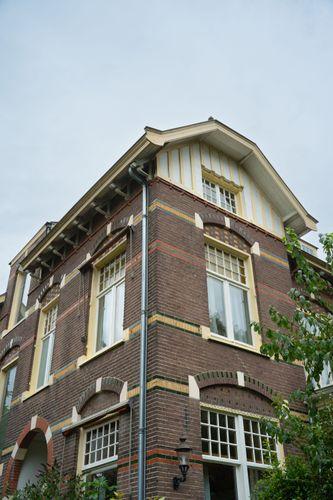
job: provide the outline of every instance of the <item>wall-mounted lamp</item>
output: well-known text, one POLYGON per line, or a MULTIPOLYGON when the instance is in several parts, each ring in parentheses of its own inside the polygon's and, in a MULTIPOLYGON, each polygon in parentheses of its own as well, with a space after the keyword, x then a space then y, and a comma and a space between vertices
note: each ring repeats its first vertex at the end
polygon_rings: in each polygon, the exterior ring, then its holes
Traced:
POLYGON ((182 476, 180 477, 176 475, 173 479, 173 487, 176 491, 179 487, 181 482, 185 482, 187 473, 189 468, 189 460, 192 450, 193 449, 185 445, 186 438, 182 437, 180 439, 180 445, 175 451, 179 460, 179 468, 181 472, 182 476))

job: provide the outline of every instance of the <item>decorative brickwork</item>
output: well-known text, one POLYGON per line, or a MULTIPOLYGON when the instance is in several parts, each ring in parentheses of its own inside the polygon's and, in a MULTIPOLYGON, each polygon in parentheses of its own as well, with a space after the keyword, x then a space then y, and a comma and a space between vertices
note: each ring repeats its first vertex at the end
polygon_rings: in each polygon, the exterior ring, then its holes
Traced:
MULTIPOLYGON (((293 309, 287 294, 292 285, 286 252, 280 239, 257 227, 219 209, 167 182, 156 179, 150 183, 149 232, 149 295, 147 429, 148 458, 147 463, 147 497, 160 496, 177 500, 201 500, 204 496, 203 465, 200 430, 200 401, 209 404, 270 416, 270 404, 276 392, 287 398, 292 391, 304 385, 304 371, 302 367, 284 363, 278 363, 255 351, 205 337, 202 333, 210 327, 204 246, 206 233, 231 246, 248 253, 253 242, 258 242, 261 251, 251 255, 259 318, 266 325, 270 324, 268 309, 272 305, 286 314, 293 309), (179 445, 179 437, 185 433, 193 452, 188 478, 178 491, 173 490, 172 479, 179 471, 174 449, 179 445), (198 388, 193 382, 196 398, 192 397, 188 376, 194 376, 198 388), (195 225, 195 214, 200 214, 205 230, 195 225)), ((52 271, 53 283, 58 285, 64 275, 61 288, 49 287, 50 274, 30 291, 28 303, 31 313, 0 341, 0 356, 6 356, 9 346, 20 348, 13 399, 21 402, 10 409, 1 462, 6 472, 0 479, 13 487, 21 464, 9 455, 21 437, 37 431, 30 429, 31 417, 41 413, 52 429, 53 456, 49 451, 50 459, 55 457, 65 473, 76 473, 79 449, 78 430, 63 435, 62 428, 79 422, 77 414, 83 418, 128 398, 129 405, 119 418, 118 485, 127 500, 137 496, 138 412, 141 291, 141 212, 140 189, 133 185, 133 196, 126 200, 116 197, 111 200, 109 218, 97 213, 91 223, 91 234, 81 234, 78 244, 68 252, 52 271), (89 253, 95 257, 109 249, 106 226, 113 221, 112 230, 124 227, 132 214, 134 221, 130 244, 126 248, 124 340, 88 360, 86 338, 90 308, 92 271, 89 259, 85 274, 78 272, 89 253), (50 300, 53 292, 59 294, 58 315, 51 369, 53 383, 33 395, 29 395, 29 386, 39 314, 33 307, 37 299, 50 300)), ((1 326, 5 328, 17 271, 12 268, 1 326)), ((305 409, 292 403, 294 411, 305 409)), ((27 446, 28 439, 17 447, 27 446)))
POLYGON ((32 417, 29 423, 27 423, 21 432, 16 442, 12 453, 7 465, 3 485, 3 495, 8 494, 8 492, 13 492, 16 488, 24 458, 31 442, 37 433, 41 433, 45 436, 45 440, 47 449, 47 466, 50 467, 54 464, 54 455, 52 435, 51 429, 47 421, 43 418, 36 415, 32 417))
POLYGON ((76 408, 78 413, 80 414, 82 410, 89 400, 96 394, 101 391, 115 392, 119 396, 123 387, 124 382, 116 378, 112 377, 105 377, 89 385, 81 395, 77 403, 76 408))
POLYGON ((38 297, 38 300, 41 304, 43 308, 46 305, 54 298, 58 295, 59 295, 60 289, 60 283, 58 282, 59 283, 54 283, 51 285, 46 285, 42 290, 38 297))
POLYGON ((18 347, 21 345, 22 341, 22 337, 16 336, 18 337, 14 337, 9 341, 7 342, 0 352, 0 362, 2 362, 2 361, 5 357, 13 348, 18 347))

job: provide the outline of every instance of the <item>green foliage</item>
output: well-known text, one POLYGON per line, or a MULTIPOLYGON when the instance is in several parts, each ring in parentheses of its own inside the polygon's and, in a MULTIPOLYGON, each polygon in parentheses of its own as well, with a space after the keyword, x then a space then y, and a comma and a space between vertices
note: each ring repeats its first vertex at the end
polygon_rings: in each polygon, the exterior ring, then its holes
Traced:
MULTIPOLYGON (((12 495, 7 496, 12 500, 104 500, 123 500, 124 496, 121 492, 116 491, 116 487, 108 485, 106 478, 102 476, 92 481, 84 481, 82 476, 72 475, 74 476, 62 476, 61 471, 56 463, 52 468, 45 468, 39 474, 37 482, 33 484, 28 483, 23 490, 17 491, 12 495)), ((165 500, 165 497, 153 497, 146 500, 165 500)))
POLYGON ((33 484, 28 483, 24 489, 15 492, 10 498, 13 500, 23 500, 27 499, 32 500, 96 500, 102 499, 109 500, 120 500, 124 497, 121 493, 116 491, 115 487, 110 487, 103 476, 99 477, 92 481, 84 481, 81 476, 67 476, 63 477, 58 466, 56 465, 51 468, 45 468, 39 475, 37 482, 33 484))
MULTIPOLYGON (((327 363, 333 368, 333 309, 332 305, 333 289, 331 282, 326 278, 324 272, 319 272, 311 266, 302 252, 297 235, 289 228, 286 232, 285 246, 295 265, 295 279, 297 287, 290 290, 289 295, 294 304, 294 313, 290 316, 286 316, 272 307, 269 312, 271 321, 273 326, 265 328, 258 324, 254 324, 254 329, 263 336, 262 353, 271 357, 279 362, 283 361, 289 363, 300 362, 304 365, 306 376, 306 385, 304 389, 295 391, 290 395, 290 401, 302 402, 307 407, 307 418, 304 419, 290 410, 289 402, 278 397, 274 403, 275 412, 280 424, 264 419, 265 426, 270 435, 283 444, 290 444, 298 450, 298 455, 288 456, 283 467, 276 464, 258 484, 256 496, 259 500, 317 500, 333 498, 333 401, 315 390, 320 388, 320 376, 327 363)), ((320 237, 327 261, 328 269, 333 273, 333 232, 320 237)))

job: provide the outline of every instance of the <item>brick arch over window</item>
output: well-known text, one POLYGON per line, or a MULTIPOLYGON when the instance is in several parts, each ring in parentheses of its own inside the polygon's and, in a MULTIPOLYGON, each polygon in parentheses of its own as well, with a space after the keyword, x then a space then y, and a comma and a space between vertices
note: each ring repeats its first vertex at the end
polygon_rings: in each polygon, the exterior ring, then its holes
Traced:
POLYGON ((129 229, 129 225, 130 217, 124 217, 122 218, 117 218, 112 221, 111 226, 110 233, 108 233, 105 227, 102 232, 98 238, 93 244, 90 250, 91 257, 93 256, 105 247, 109 241, 114 239, 118 234, 125 234, 129 229))
POLYGON ((195 379, 200 390, 201 389, 216 385, 221 385, 236 386, 247 389, 260 394, 267 399, 272 402, 275 396, 277 396, 277 392, 270 387, 259 380, 244 374, 241 375, 242 380, 242 384, 240 384, 240 377, 237 372, 231 371, 208 371, 210 372, 205 372, 195 375, 195 379))
POLYGON ((10 341, 6 343, 2 350, 0 352, 0 364, 5 357, 12 349, 16 347, 20 347, 20 346, 22 342, 22 337, 20 336, 14 336, 10 341))
POLYGON ((99 379, 98 379, 93 383, 88 386, 81 395, 77 403, 76 408, 78 414, 80 414, 87 403, 92 398, 97 394, 101 392, 112 392, 117 394, 120 400, 121 393, 124 387, 125 382, 117 378, 113 377, 104 377, 99 379))
POLYGON ((29 446, 34 437, 39 433, 44 434, 47 451, 47 466, 52 467, 54 463, 54 456, 52 432, 48 422, 42 417, 35 415, 26 425, 20 434, 16 442, 10 458, 7 465, 3 485, 3 494, 7 493, 8 489, 11 493, 16 489, 23 462, 29 446))
POLYGON ((44 305, 51 301, 54 297, 60 293, 60 282, 56 282, 51 285, 48 284, 44 286, 38 296, 38 301, 44 305))
POLYGON ((204 232, 209 235, 216 238, 237 248, 238 247, 242 250, 249 252, 250 247, 256 242, 248 233, 245 229, 241 228, 238 224, 233 221, 230 221, 230 228, 221 223, 211 222, 204 222, 204 232))

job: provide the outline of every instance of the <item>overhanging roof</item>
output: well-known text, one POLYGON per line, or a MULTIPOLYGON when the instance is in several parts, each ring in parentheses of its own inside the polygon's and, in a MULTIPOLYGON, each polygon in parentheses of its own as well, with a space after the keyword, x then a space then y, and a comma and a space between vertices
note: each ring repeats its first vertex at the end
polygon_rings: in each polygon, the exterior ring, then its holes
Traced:
POLYGON ((147 138, 152 142, 161 146, 174 142, 186 140, 202 140, 225 153, 241 165, 248 173, 278 211, 286 225, 291 225, 300 236, 311 230, 316 230, 317 220, 309 214, 289 188, 256 144, 217 120, 211 118, 207 121, 164 131, 146 127, 147 138))
POLYGON ((145 133, 139 139, 83 196, 63 217, 42 241, 38 243, 22 262, 22 267, 26 268, 58 238, 66 229, 72 225, 76 218, 82 215, 96 198, 106 191, 111 182, 123 177, 127 172, 128 166, 134 161, 147 160, 151 158, 165 145, 189 140, 195 140, 204 141, 221 150, 240 164, 250 175, 280 213, 286 225, 291 225, 300 236, 311 230, 316 230, 316 219, 309 214, 294 195, 255 143, 215 119, 209 119, 207 121, 162 131, 151 127, 145 127, 145 133))

